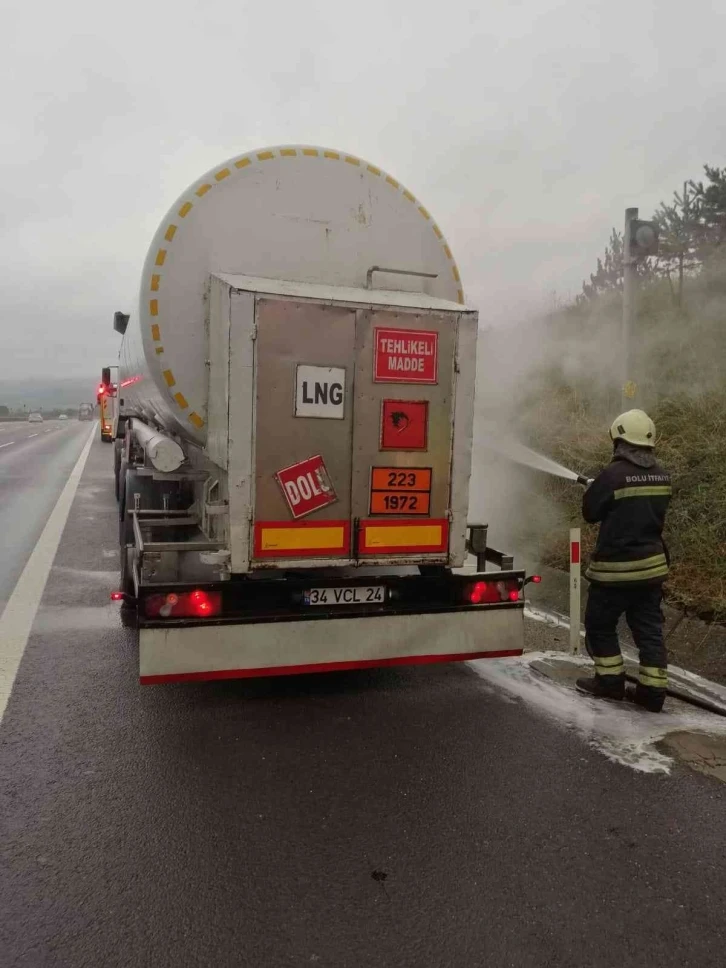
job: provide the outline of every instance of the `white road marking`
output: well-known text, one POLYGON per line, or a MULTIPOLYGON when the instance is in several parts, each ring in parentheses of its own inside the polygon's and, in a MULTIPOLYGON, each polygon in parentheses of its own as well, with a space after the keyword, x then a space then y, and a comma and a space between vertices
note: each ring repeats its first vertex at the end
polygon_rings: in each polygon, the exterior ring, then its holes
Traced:
POLYGON ((91 432, 75 465, 50 515, 0 618, 0 723, 2 721, 33 624, 34 620, 89 453, 95 435, 91 432))
POLYGON ((44 433, 48 433, 51 432, 51 429, 48 429, 44 431, 44 433))
POLYGON ((28 435, 28 438, 26 439, 29 439, 33 437, 35 437, 39 435, 40 434, 36 433, 34 434, 28 435))
POLYGON ((11 445, 15 443, 15 441, 11 441, 0 445, 0 448, 6 447, 11 445))

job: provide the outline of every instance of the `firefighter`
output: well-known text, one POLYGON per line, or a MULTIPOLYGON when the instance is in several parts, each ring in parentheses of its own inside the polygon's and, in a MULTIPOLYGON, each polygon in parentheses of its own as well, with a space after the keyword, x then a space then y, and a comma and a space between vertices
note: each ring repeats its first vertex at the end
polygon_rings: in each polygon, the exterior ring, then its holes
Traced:
POLYGON ((588 486, 583 499, 583 517, 587 523, 600 523, 598 539, 585 575, 590 585, 585 617, 586 646, 595 664, 595 677, 576 680, 578 688, 592 696, 618 700, 625 698, 625 669, 617 635, 618 621, 624 613, 639 652, 640 661, 639 676, 633 700, 648 711, 659 712, 663 706, 667 684, 667 657, 663 638, 662 587, 669 571, 669 557, 662 535, 666 513, 672 492, 670 476, 656 461, 654 449, 656 432, 654 423, 644 411, 635 409, 619 415, 609 430, 613 445, 613 460, 588 486))

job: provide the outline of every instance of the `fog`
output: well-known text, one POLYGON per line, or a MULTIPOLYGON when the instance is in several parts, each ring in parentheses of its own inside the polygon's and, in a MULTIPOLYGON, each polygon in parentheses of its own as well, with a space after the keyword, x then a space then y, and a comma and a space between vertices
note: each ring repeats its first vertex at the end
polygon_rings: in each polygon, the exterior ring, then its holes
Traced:
POLYGON ((648 213, 685 178, 697 175, 704 161, 720 164, 726 148, 723 120, 726 70, 720 43, 726 18, 717 4, 691 2, 687 17, 677 5, 577 0, 493 0, 484 6, 455 0, 444 7, 410 0, 344 6, 331 0, 270 6, 245 2, 130 2, 111 6, 79 0, 62 4, 6 4, 3 23, 2 230, 0 269, 2 346, 0 377, 92 376, 117 353, 109 320, 115 308, 135 309, 139 270, 152 233, 171 201, 203 171, 234 154, 267 144, 301 142, 339 147, 374 162, 401 179, 432 210, 455 251, 470 302, 479 307, 484 325, 507 326, 513 339, 525 339, 521 321, 578 291, 627 204, 648 213))

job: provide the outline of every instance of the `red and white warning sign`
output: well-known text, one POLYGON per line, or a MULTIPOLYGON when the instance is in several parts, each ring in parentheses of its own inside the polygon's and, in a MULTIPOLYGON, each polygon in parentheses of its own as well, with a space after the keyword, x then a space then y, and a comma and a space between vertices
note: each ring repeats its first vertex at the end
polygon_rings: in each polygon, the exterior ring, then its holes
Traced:
POLYGON ((335 502, 337 498, 321 455, 317 455, 276 472, 275 477, 281 487, 287 503, 294 519, 299 519, 335 502))
POLYGON ((376 328, 374 338, 374 382, 432 384, 437 384, 437 367, 438 333, 405 329, 376 328))

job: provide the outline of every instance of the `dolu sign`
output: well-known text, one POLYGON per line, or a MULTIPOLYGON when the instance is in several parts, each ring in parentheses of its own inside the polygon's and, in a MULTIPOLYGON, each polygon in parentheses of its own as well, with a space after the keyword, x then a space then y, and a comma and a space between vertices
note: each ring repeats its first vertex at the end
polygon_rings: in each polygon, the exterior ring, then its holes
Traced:
POLYGON ((293 518, 298 519, 306 516, 336 501, 337 497, 321 456, 317 455, 278 471, 275 476, 280 486, 293 518))
POLYGON ((429 331, 423 331, 383 328, 376 328, 374 346, 374 381, 390 383, 437 384, 437 367, 438 333, 429 331))

